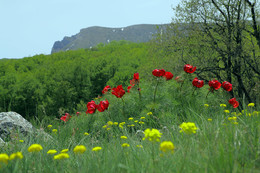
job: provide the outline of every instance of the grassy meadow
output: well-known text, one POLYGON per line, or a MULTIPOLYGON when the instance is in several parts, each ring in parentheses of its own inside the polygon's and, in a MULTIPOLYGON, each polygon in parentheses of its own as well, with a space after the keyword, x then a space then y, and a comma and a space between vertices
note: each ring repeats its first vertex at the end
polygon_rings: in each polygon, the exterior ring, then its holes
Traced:
POLYGON ((210 87, 206 84, 201 88, 197 88, 191 84, 196 75, 192 73, 181 73, 182 78, 174 80, 177 74, 171 79, 167 80, 163 77, 154 76, 151 70, 145 80, 140 72, 140 78, 129 91, 124 87, 125 92, 124 96, 116 97, 113 93, 114 89, 108 91, 101 96, 93 99, 96 105, 103 101, 108 101, 110 105, 100 112, 93 107, 86 107, 88 103, 81 102, 74 112, 69 112, 64 122, 61 119, 47 116, 42 119, 32 119, 31 124, 51 135, 53 139, 45 140, 40 138, 16 136, 16 138, 0 149, 0 172, 60 172, 127 172, 131 173, 140 172, 170 172, 217 172, 260 172, 260 124, 259 107, 255 104, 239 103, 240 107, 234 108, 229 102, 229 95, 222 87, 213 92, 209 92, 210 87), (96 110, 86 115, 86 111, 96 110))

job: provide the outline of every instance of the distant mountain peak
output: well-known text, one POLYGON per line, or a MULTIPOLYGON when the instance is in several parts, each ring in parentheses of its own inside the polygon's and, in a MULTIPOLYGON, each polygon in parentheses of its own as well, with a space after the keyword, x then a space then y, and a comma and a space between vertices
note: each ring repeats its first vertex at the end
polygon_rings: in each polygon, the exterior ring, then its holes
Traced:
POLYGON ((145 24, 141 24, 139 25, 133 25, 126 27, 122 27, 114 28, 106 27, 94 26, 86 28, 81 29, 80 32, 75 35, 71 36, 72 37, 65 36, 62 41, 56 41, 53 46, 52 49, 51 53, 59 52, 60 51, 75 50, 81 48, 88 48, 93 47, 100 43, 102 43, 106 44, 110 42, 116 40, 114 41, 124 40, 134 42, 148 42, 157 31, 157 26, 161 27, 165 25, 145 24))

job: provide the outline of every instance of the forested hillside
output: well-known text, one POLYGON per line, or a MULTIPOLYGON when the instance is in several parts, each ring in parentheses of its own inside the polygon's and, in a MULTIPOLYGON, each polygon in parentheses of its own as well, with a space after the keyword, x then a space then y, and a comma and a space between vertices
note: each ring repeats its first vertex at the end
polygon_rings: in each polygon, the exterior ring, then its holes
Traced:
POLYGON ((4 60, 0 60, 0 111, 14 111, 26 116, 40 116, 44 115, 53 116, 58 116, 66 111, 73 111, 81 101, 86 102, 102 94, 101 91, 106 84, 115 86, 123 82, 127 83, 132 78, 132 74, 136 72, 141 67, 153 57, 149 53, 149 43, 132 43, 124 41, 119 42, 113 42, 106 46, 101 44, 94 48, 90 49, 81 49, 74 51, 69 51, 56 53, 49 55, 38 55, 21 59, 4 60))

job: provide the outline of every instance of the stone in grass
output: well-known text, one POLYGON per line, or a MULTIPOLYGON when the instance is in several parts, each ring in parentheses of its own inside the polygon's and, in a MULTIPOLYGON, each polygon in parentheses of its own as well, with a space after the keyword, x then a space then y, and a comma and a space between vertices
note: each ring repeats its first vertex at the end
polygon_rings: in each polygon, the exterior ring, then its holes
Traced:
POLYGON ((15 138, 19 138, 22 139, 23 137, 32 136, 34 137, 32 138, 39 137, 40 137, 46 140, 52 139, 52 137, 48 134, 41 130, 39 130, 33 127, 32 124, 25 119, 19 114, 15 112, 1 112, 0 115, 0 145, 4 145, 6 141, 7 143, 15 138))

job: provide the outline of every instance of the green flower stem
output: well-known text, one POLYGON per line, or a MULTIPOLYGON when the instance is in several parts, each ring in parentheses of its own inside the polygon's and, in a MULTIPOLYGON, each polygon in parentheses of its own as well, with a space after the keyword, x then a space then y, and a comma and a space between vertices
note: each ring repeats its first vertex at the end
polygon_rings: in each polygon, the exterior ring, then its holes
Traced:
POLYGON ((125 102, 123 98, 121 96, 121 98, 123 105, 122 112, 124 117, 126 117, 125 114, 125 102))
POLYGON ((159 78, 157 78, 157 82, 154 93, 154 100, 153 100, 155 104, 155 102, 156 94, 159 83, 159 78))

